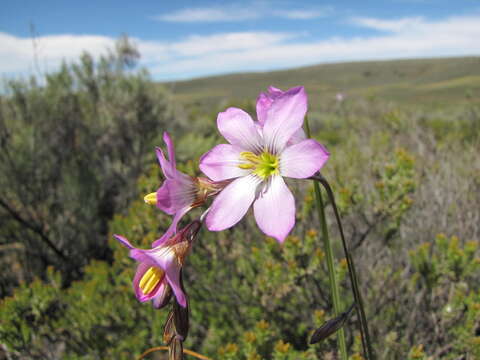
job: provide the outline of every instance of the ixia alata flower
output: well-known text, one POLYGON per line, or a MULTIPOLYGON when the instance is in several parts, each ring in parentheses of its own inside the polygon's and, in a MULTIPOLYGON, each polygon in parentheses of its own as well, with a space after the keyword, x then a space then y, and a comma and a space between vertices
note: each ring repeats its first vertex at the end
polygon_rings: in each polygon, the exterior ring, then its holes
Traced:
POLYGON ((284 92, 278 89, 270 88, 268 94, 260 95, 257 101, 257 116, 260 121, 255 121, 243 110, 236 108, 230 108, 218 115, 217 124, 219 131, 230 144, 219 144, 201 157, 200 168, 213 182, 232 180, 215 198, 206 217, 207 229, 214 231, 220 231, 235 225, 246 213, 252 204, 256 221, 262 231, 266 234, 275 238, 282 243, 295 224, 295 205, 294 198, 284 181, 284 177, 300 179, 307 178, 315 174, 327 161, 330 153, 314 139, 303 139, 302 125, 307 111, 307 96, 303 87, 296 87, 284 92))

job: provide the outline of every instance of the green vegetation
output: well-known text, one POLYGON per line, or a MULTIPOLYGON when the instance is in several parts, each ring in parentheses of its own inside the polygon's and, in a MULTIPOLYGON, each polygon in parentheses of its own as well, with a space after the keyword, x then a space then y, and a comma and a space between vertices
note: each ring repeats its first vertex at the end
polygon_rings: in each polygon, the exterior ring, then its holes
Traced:
POLYGON ((280 88, 287 88, 301 84, 306 87, 310 100, 310 110, 324 112, 325 107, 335 101, 335 95, 340 92, 355 100, 368 97, 375 97, 385 102, 393 101, 399 104, 413 105, 431 109, 450 107, 454 105, 463 106, 474 101, 477 105, 480 101, 478 96, 474 97, 480 90, 480 57, 471 57, 467 58, 458 58, 384 61, 380 62, 361 62, 318 65, 283 71, 226 75, 178 82, 166 84, 181 102, 188 103, 196 102, 210 105, 233 99, 241 101, 264 90, 268 83, 280 88))
MULTIPOLYGON (((153 149, 161 143, 162 131, 169 130, 176 144, 178 168, 193 175, 200 155, 221 140, 215 129, 216 113, 234 104, 254 114, 255 96, 270 84, 281 87, 306 83, 312 110, 308 117, 315 137, 327 146, 332 155, 323 173, 334 189, 357 268, 374 346, 379 359, 472 359, 480 357, 480 229, 479 225, 480 184, 480 114, 476 58, 350 64, 350 72, 325 71, 316 75, 304 69, 279 73, 218 77, 176 84, 174 97, 143 73, 130 69, 136 53, 123 41, 115 53, 97 62, 85 55, 77 65, 65 65, 59 73, 51 75, 41 87, 32 80, 11 83, 8 94, 0 99, 0 196, 1 204, 0 255, 2 299, 0 303, 0 355, 10 359, 131 359, 160 344, 167 310, 154 310, 150 304, 137 303, 130 285, 136 264, 110 234, 118 233, 126 236, 137 246, 146 248, 167 229, 171 218, 143 202, 142 196, 156 189, 162 181, 153 149), (373 84, 361 69, 395 74, 401 67, 406 91, 397 82, 395 102, 393 92, 381 99, 364 92, 373 84), (338 103, 332 97, 339 90, 347 92, 347 99, 338 103), (438 105, 421 99, 433 99, 439 94, 438 105), (46 239, 67 259, 62 259, 46 239), (333 88, 333 80, 343 87, 333 88)), ((290 184, 297 198, 297 226, 283 246, 261 234, 250 215, 233 229, 214 234, 202 230, 185 267, 185 285, 191 302, 190 333, 184 346, 217 360, 264 360, 335 359, 337 348, 335 335, 315 346, 308 346, 308 339, 314 329, 333 316, 324 250, 320 238, 311 182, 290 184)), ((343 310, 352 303, 347 271, 330 204, 326 204, 343 310)), ((360 339, 354 315, 344 328, 351 359, 362 360, 360 339)), ((165 353, 154 353, 147 358, 165 359, 165 353)), ((310 69, 334 68, 348 65, 326 65, 310 69)), ((386 86, 386 79, 374 86, 386 86)), ((197 217, 200 209, 188 216, 197 217)))

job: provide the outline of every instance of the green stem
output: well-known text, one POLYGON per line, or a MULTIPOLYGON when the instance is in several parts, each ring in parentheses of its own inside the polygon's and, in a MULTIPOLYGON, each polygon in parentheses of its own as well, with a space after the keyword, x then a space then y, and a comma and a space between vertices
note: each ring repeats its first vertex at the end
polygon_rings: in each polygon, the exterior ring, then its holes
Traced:
MULTIPOLYGON (((323 201, 320 189, 318 182, 314 182, 314 187, 318 214, 322 232, 322 236, 325 248, 328 271, 329 281, 335 317, 339 316, 341 312, 339 292, 334 265, 333 251, 330 242, 326 220, 323 201)), ((340 355, 342 360, 347 360, 348 358, 344 329, 342 328, 337 331, 337 337, 340 350, 340 355)), ((310 130, 307 118, 305 121, 307 136, 310 137, 310 130)))
POLYGON ((359 288, 356 272, 353 259, 350 254, 346 241, 339 213, 336 204, 333 192, 327 180, 320 174, 319 174, 311 178, 321 183, 325 188, 332 205, 341 236, 343 248, 347 261, 352 288, 356 304, 357 313, 360 321, 360 326, 362 342, 365 355, 368 360, 375 360, 375 354, 372 347, 366 317, 364 310, 363 302, 359 288))

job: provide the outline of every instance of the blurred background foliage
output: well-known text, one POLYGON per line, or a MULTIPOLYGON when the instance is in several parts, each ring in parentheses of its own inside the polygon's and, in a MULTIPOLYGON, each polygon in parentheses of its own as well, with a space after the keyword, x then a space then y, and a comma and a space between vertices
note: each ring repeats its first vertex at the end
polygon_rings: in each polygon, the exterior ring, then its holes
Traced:
MULTIPOLYGON (((0 359, 133 359, 150 347, 161 345, 162 328, 168 310, 155 311, 150 305, 137 303, 130 285, 136 267, 124 248, 112 239, 113 232, 127 236, 136 246, 147 248, 168 226, 171 218, 144 204, 141 196, 157 189, 162 180, 154 155, 154 145, 162 145, 162 131, 169 130, 175 140, 179 169, 196 176, 199 156, 221 140, 215 126, 216 114, 232 104, 254 114, 256 94, 271 84, 266 82, 243 97, 213 102, 206 89, 204 98, 185 99, 152 82, 144 71, 134 69, 139 53, 123 38, 109 55, 97 60, 86 54, 75 64, 65 64, 59 72, 48 75, 44 83, 35 78, 7 82, 5 94, 0 97, 0 269, 0 359)), ((480 357, 480 162, 478 155, 480 130, 480 110, 474 101, 425 107, 407 105, 364 94, 351 95, 341 102, 307 88, 310 104, 315 104, 309 118, 316 138, 327 146, 332 155, 323 172, 334 188, 360 278, 369 323, 378 359, 475 359, 480 357)), ((333 316, 325 261, 313 205, 313 187, 308 181, 290 183, 297 200, 297 225, 283 246, 261 234, 250 215, 234 228, 217 234, 202 230, 185 267, 185 285, 190 298, 191 330, 185 346, 215 359, 263 360, 336 359, 336 338, 308 347, 308 339, 314 329, 333 316)), ((353 302, 331 206, 326 203, 337 259, 336 269, 342 288, 342 307, 346 308, 353 302)), ((355 315, 345 327, 351 359, 362 360, 355 315)), ((149 358, 164 359, 166 354, 154 353, 149 358)), ((273 85, 285 88, 286 84, 269 79, 273 85)), ((195 210, 189 218, 197 217, 201 210, 195 210)))

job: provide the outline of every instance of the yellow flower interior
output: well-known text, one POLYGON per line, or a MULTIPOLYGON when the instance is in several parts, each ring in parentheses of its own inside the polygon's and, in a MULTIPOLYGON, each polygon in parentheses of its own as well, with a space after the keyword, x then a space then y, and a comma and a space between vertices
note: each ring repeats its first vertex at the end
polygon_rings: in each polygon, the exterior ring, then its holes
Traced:
POLYGON ((139 283, 139 287, 144 294, 147 295, 151 293, 163 278, 164 274, 163 270, 160 269, 156 267, 150 267, 144 274, 141 279, 139 283))
POLYGON ((150 205, 156 205, 157 201, 157 195, 156 191, 145 196, 144 199, 145 203, 149 204, 150 205))
POLYGON ((249 170, 247 169, 251 169, 254 174, 264 179, 265 179, 272 175, 279 175, 279 158, 275 155, 271 154, 267 151, 263 151, 260 155, 257 155, 252 152, 244 152, 240 153, 240 157, 242 161, 242 163, 238 165, 239 168, 249 170))

